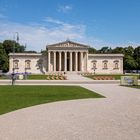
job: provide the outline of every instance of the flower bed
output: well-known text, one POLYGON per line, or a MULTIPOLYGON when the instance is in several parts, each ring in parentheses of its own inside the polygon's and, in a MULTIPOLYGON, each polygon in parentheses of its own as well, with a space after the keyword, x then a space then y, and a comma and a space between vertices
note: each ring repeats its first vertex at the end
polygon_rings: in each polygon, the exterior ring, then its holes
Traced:
POLYGON ((96 80, 115 80, 115 77, 113 76, 93 76, 93 79, 96 80))
POLYGON ((48 80, 66 80, 67 79, 66 76, 60 75, 47 75, 46 78, 48 80))

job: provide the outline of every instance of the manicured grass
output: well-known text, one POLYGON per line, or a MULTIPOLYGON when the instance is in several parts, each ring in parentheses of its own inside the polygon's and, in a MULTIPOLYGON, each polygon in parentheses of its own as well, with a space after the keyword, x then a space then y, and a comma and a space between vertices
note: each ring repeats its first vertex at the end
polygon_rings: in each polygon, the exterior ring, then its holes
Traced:
POLYGON ((0 76, 0 79, 4 80, 5 79, 9 79, 9 77, 7 76, 0 76))
POLYGON ((140 89, 140 85, 137 85, 133 86, 125 86, 128 87, 140 89))
MULTIPOLYGON (((57 75, 28 75, 27 78, 29 80, 66 80, 65 76, 57 75)), ((9 79, 10 79, 10 76, 0 76, 0 80, 9 79)))
POLYGON ((47 75, 28 75, 28 80, 46 80, 47 79, 47 75))
POLYGON ((103 97, 103 96, 91 91, 86 89, 79 86, 0 86, 0 114, 2 114, 19 109, 35 105, 52 102, 66 100, 78 99, 91 98, 99 98, 103 97))
POLYGON ((134 75, 136 74, 132 75, 131 74, 129 75, 122 75, 124 74, 120 75, 113 75, 109 74, 105 75, 106 74, 102 75, 87 75, 86 77, 90 78, 94 80, 95 80, 95 77, 100 76, 106 76, 104 77, 109 76, 107 77, 111 76, 109 77, 114 77, 115 80, 120 80, 121 78, 121 76, 137 76, 139 80, 140 78, 140 76, 138 75, 134 75))
POLYGON ((66 80, 66 77, 61 75, 28 75, 28 78, 26 79, 31 80, 66 80))

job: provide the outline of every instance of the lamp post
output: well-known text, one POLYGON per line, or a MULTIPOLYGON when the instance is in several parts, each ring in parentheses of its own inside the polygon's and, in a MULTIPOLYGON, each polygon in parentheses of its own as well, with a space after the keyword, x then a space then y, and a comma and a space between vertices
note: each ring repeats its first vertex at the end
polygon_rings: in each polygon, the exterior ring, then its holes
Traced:
POLYGON ((15 32, 16 36, 16 40, 14 35, 14 39, 13 50, 13 66, 12 79, 12 85, 15 85, 15 79, 16 81, 15 72, 14 57, 15 53, 15 48, 16 42, 17 44, 19 40, 19 36, 18 32, 15 32))

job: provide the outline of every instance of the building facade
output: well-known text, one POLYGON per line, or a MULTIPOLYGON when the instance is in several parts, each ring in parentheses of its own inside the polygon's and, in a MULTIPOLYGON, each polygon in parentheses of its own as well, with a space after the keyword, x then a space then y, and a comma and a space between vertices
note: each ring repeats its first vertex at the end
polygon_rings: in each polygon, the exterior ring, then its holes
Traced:
POLYGON ((123 73, 123 55, 121 54, 89 54, 88 52, 89 46, 67 40, 67 41, 50 45, 47 46, 46 54, 36 53, 10 53, 9 56, 9 71, 12 72, 14 67, 14 71, 17 72, 23 73, 24 72, 29 72, 33 74, 45 74, 49 73, 66 72, 89 72, 97 74, 119 74, 123 73))

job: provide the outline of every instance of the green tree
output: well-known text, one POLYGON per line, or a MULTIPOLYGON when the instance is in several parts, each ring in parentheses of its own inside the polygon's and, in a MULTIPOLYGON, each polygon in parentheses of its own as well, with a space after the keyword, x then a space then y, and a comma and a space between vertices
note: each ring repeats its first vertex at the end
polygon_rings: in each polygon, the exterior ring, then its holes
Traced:
POLYGON ((113 49, 112 52, 113 53, 118 53, 125 54, 125 51, 123 47, 117 47, 113 49))
POLYGON ((91 48, 91 46, 88 50, 90 54, 94 54, 98 51, 94 48, 91 48))
POLYGON ((131 46, 127 46, 129 47, 125 47, 124 50, 125 54, 133 57, 134 52, 134 48, 131 46))
POLYGON ((137 62, 133 57, 129 55, 125 55, 124 60, 124 69, 127 70, 136 70, 138 66, 138 63, 137 62))
POLYGON ((13 52, 13 47, 16 53, 17 52, 24 52, 25 50, 25 46, 21 45, 15 41, 11 40, 7 40, 3 41, 3 43, 0 43, 0 69, 4 71, 2 72, 7 72, 9 69, 9 58, 8 54, 12 52, 13 52))
POLYGON ((15 52, 24 52, 25 50, 25 46, 21 45, 18 43, 15 42, 17 41, 10 40, 6 40, 3 42, 3 46, 6 52, 6 54, 8 54, 14 51, 13 50, 14 48, 15 52))
POLYGON ((4 71, 2 72, 7 72, 8 70, 8 65, 9 65, 8 61, 8 57, 5 51, 1 45, 0 46, 0 70, 4 71))
POLYGON ((3 47, 7 55, 8 54, 11 52, 13 52, 13 48, 15 41, 9 40, 5 40, 3 43, 3 47))
POLYGON ((138 64, 137 70, 140 70, 140 46, 139 46, 135 48, 134 51, 134 58, 138 64))
POLYGON ((138 65, 138 64, 134 58, 133 53, 134 55, 134 48, 131 46, 127 46, 129 47, 125 47, 124 50, 124 69, 127 70, 133 70, 137 69, 138 65))
POLYGON ((102 47, 99 51, 98 49, 98 53, 112 53, 112 49, 110 47, 104 46, 106 47, 102 47))

